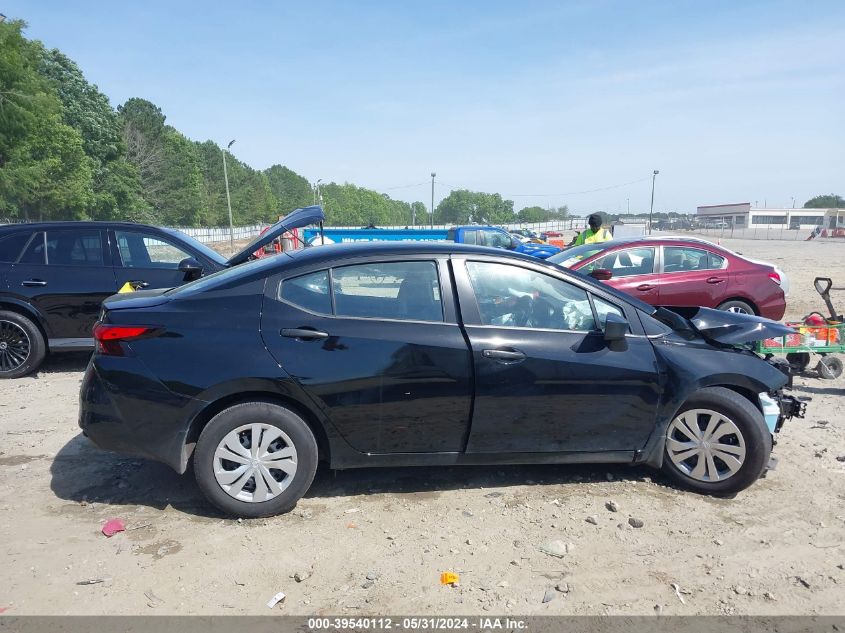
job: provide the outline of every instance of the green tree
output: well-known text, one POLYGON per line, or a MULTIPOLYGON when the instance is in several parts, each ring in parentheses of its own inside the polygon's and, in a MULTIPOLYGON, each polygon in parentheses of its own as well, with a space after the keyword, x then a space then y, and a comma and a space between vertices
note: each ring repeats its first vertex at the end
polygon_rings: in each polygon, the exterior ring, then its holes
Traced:
POLYGON ((279 212, 283 214, 292 210, 313 204, 313 190, 308 180, 286 167, 276 164, 263 171, 268 181, 270 188, 278 203, 279 212))
POLYGON ((550 210, 537 206, 533 206, 529 207, 525 207, 517 213, 518 220, 521 222, 531 223, 535 223, 548 221, 552 217, 552 213, 550 210))
POLYGON ((499 224, 513 222, 516 218, 513 212, 513 200, 503 200, 499 193, 491 194, 466 190, 455 190, 440 202, 435 211, 435 224, 465 224, 469 223, 490 224, 499 224))
POLYGON ((89 83, 77 65, 58 50, 41 50, 39 71, 52 85, 62 105, 62 121, 78 131, 81 136, 85 153, 91 160, 92 182, 92 194, 88 215, 95 219, 148 218, 150 209, 142 197, 141 184, 137 168, 126 161, 120 118, 110 104, 108 99, 96 86, 89 83))
POLYGON ((805 202, 803 206, 805 208, 845 208, 845 198, 839 195, 833 193, 826 195, 819 195, 805 202))
POLYGON ((59 219, 68 216, 84 219, 92 198, 91 183, 91 160, 85 155, 81 134, 61 121, 62 108, 53 86, 39 72, 42 50, 40 43, 26 40, 21 33, 25 25, 21 20, 0 24, 0 210, 9 215, 22 218, 59 219))

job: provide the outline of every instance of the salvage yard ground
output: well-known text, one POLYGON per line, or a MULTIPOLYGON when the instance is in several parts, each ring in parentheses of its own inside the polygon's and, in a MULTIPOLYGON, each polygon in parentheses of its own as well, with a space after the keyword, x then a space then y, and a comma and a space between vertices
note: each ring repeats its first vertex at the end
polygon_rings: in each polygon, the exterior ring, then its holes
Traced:
MULTIPOLYGON (((806 420, 790 420, 779 437, 777 470, 734 499, 707 498, 672 487, 663 476, 643 468, 566 466, 371 469, 336 473, 322 469, 310 491, 290 515, 241 522, 221 517, 204 499, 190 477, 180 477, 162 465, 98 450, 80 435, 76 424, 78 388, 87 359, 85 354, 53 357, 36 376, 0 383, 0 606, 9 614, 267 614, 267 601, 280 590, 288 596, 273 612, 295 614, 480 614, 842 614, 845 572, 845 378, 827 382, 810 373, 796 380, 796 394, 812 397, 806 420), (106 539, 99 530, 111 517, 125 520, 128 530, 106 539), (537 549, 556 539, 570 546, 560 559, 537 549), (461 574, 458 586, 440 586, 439 577, 444 570, 461 574)), ((787 319, 825 308, 811 286, 815 275, 831 276, 837 286, 845 286, 845 244, 825 242, 722 241, 726 247, 782 266, 792 281, 787 319)), ((845 290, 833 298, 845 312, 845 290)))

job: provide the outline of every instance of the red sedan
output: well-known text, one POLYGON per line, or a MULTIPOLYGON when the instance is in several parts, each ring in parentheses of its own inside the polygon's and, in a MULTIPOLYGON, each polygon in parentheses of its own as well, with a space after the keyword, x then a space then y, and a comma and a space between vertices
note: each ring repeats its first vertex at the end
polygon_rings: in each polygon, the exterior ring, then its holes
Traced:
POLYGON ((655 238, 641 237, 573 247, 553 256, 547 260, 599 279, 652 305, 679 308, 705 307, 758 315, 779 321, 785 313, 785 298, 788 292, 788 281, 783 271, 773 264, 750 259, 706 241, 692 238, 655 238))

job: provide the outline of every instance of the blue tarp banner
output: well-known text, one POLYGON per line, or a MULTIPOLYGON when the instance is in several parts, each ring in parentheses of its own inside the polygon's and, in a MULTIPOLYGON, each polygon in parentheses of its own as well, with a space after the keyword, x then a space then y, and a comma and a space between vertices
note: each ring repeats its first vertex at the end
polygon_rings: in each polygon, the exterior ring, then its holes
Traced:
MULTIPOLYGON (((334 228, 324 230, 325 237, 337 243, 364 241, 443 241, 447 239, 447 229, 374 229, 334 228)), ((319 235, 319 229, 315 228, 304 229, 304 238, 306 242, 319 235)))

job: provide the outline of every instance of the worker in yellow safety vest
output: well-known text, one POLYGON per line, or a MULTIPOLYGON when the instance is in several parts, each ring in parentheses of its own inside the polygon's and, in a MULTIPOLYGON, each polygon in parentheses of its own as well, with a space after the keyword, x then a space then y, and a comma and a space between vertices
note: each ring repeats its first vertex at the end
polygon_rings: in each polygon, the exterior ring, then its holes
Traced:
POLYGON ((583 231, 576 237, 572 244, 574 246, 585 244, 605 242, 613 239, 612 233, 606 229, 602 228, 602 217, 598 214, 591 214, 588 219, 588 223, 590 228, 583 231))

